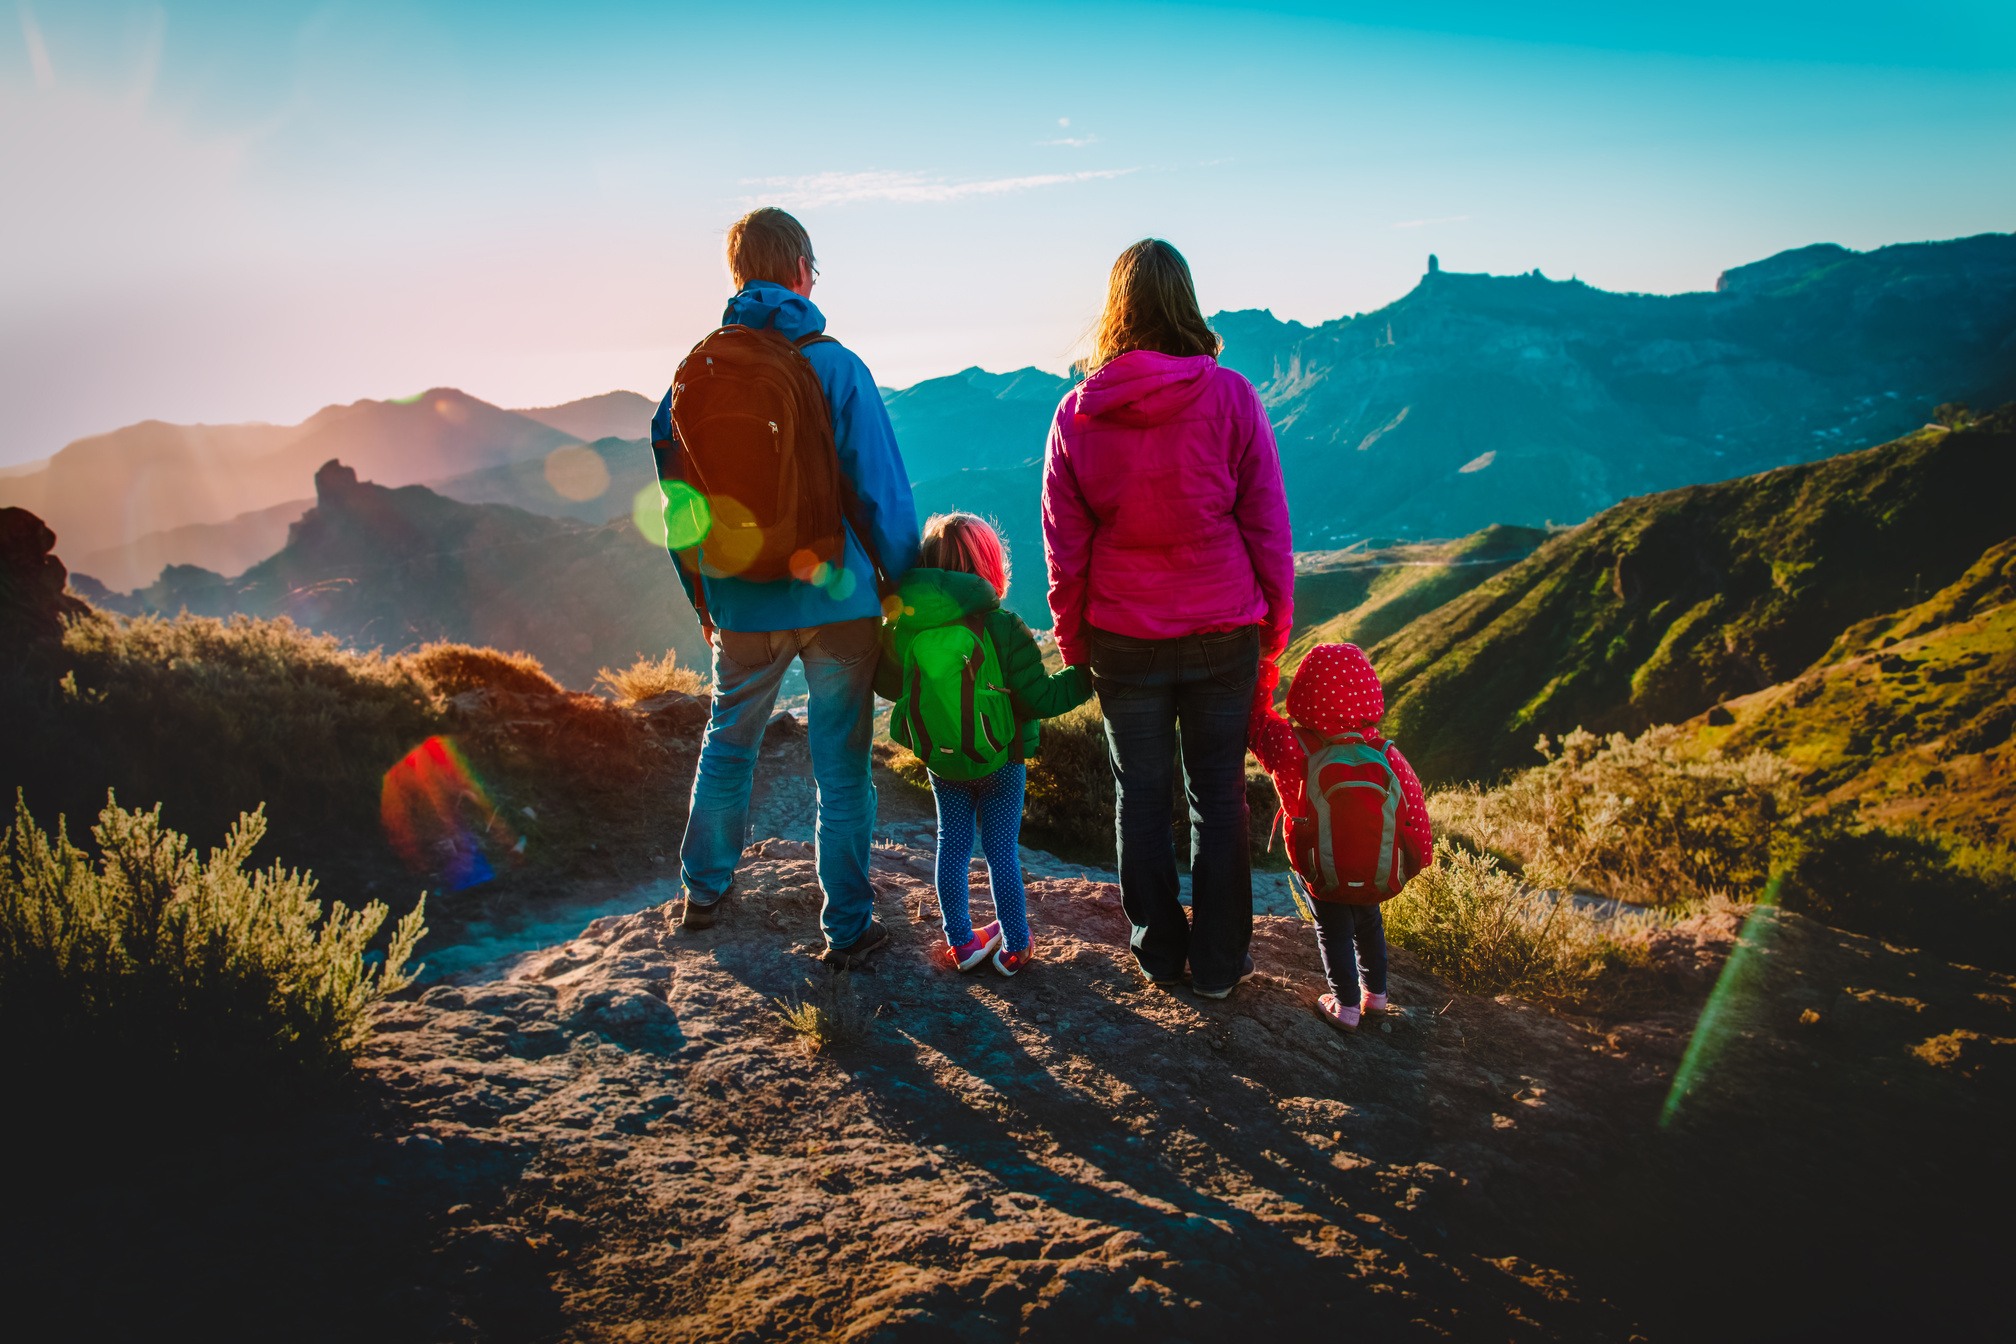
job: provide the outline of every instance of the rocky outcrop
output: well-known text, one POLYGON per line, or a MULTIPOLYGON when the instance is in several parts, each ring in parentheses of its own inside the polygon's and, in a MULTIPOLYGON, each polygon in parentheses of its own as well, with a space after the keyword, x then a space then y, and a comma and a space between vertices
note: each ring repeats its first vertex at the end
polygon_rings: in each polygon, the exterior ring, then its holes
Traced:
POLYGON ((597 527, 499 505, 464 504, 419 486, 389 488, 362 480, 351 466, 331 459, 315 475, 317 503, 290 526, 286 548, 233 580, 190 566, 170 567, 156 584, 135 595, 149 609, 210 615, 282 616, 364 647, 396 650, 440 640, 530 652, 560 681, 584 690, 603 666, 627 666, 642 653, 655 658, 671 648, 689 665, 706 666, 708 654, 668 556, 640 536, 628 520, 597 527))
POLYGON ((88 605, 66 593, 68 574, 63 562, 54 554, 56 535, 39 517, 24 508, 0 508, 0 660, 11 663, 19 660, 33 644, 48 644, 61 639, 64 617, 89 611, 88 605))

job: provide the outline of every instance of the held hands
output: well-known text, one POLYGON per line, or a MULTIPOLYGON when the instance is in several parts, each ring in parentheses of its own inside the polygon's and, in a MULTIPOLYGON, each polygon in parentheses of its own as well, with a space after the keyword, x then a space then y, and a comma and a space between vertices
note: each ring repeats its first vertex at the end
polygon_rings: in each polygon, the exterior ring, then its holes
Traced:
POLYGON ((1248 742, 1256 741, 1273 715, 1274 694, 1281 677, 1280 668, 1270 657, 1260 663, 1249 714, 1248 742))

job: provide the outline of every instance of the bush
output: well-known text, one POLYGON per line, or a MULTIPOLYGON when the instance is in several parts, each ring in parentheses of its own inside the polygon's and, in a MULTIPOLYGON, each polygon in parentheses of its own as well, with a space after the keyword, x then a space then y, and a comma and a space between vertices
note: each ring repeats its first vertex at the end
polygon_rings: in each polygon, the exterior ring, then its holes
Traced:
POLYGON ((508 654, 492 648, 440 642, 426 645, 414 653, 403 655, 397 660, 409 666, 440 696, 451 697, 476 689, 494 688, 521 695, 555 695, 564 693, 562 686, 547 674, 538 659, 521 651, 508 654))
POLYGON ((387 915, 376 901, 355 912, 337 902, 324 914, 311 876, 279 867, 248 873, 244 867, 265 830, 263 808, 241 816, 220 848, 199 859, 184 836, 161 825, 160 812, 127 812, 110 796, 93 833, 100 853, 96 864, 71 843, 60 819, 53 839, 39 828, 17 795, 17 810, 0 855, 0 1012, 29 1047, 121 1090, 169 1081, 194 1093, 222 1087, 236 1093, 329 1079, 347 1067, 367 1035, 366 1010, 374 1001, 412 982, 405 963, 424 930, 419 907, 399 922, 378 965, 367 965, 366 949, 387 915))
POLYGON ((313 635, 285 619, 118 617, 95 612, 68 625, 62 653, 70 668, 58 687, 10 694, 7 785, 24 785, 48 812, 94 810, 106 787, 165 801, 177 825, 194 832, 222 832, 237 815, 264 803, 285 819, 288 842, 341 825, 374 825, 381 774, 418 742, 443 729, 446 720, 427 682, 404 661, 348 651, 333 637, 313 635))
POLYGON ((1853 807, 1840 807, 1820 816, 1804 818, 1785 828, 1779 844, 1780 905, 1847 930, 1927 949, 1957 960, 2006 968, 2016 965, 2016 852, 2008 846, 1979 845, 1916 828, 1857 827, 1853 807))
POLYGON ((660 659, 652 659, 640 656, 630 667, 619 671, 604 667, 598 672, 595 684, 606 687, 622 704, 634 704, 670 692, 677 692, 695 696, 708 694, 712 688, 708 678, 694 669, 676 666, 676 651, 668 650, 660 659))
POLYGON ((1382 907, 1388 938, 1459 989, 1473 994, 1517 994, 1552 998, 1600 1010, 1635 998, 1657 980, 1647 939, 1658 920, 1649 913, 1601 918, 1567 898, 1535 896, 1518 877, 1503 869, 1494 857, 1464 851, 1445 839, 1437 843, 1436 861, 1382 907))
POLYGON ((1116 792, 1099 703, 1095 698, 1065 714, 1041 723, 1038 758, 1029 763, 1024 817, 1026 826, 1042 831, 1064 847, 1086 852, 1114 853, 1116 792))
POLYGON ((1782 758, 1762 750, 1740 758, 1687 755, 1679 728, 1653 727, 1635 740, 1616 733, 1605 740, 1578 729, 1555 746, 1544 736, 1538 745, 1547 763, 1522 772, 1497 789, 1463 788, 1439 792, 1429 800, 1437 832, 1518 865, 1534 886, 1591 889, 1637 903, 1662 904, 1701 899, 1717 892, 1755 893, 1770 877, 1774 830, 1795 804, 1793 767, 1782 758))

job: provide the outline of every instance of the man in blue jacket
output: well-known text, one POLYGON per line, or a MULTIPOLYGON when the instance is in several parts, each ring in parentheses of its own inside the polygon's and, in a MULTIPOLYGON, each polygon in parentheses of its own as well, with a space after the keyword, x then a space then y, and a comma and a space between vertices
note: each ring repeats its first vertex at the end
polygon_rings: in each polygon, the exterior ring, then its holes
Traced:
MULTIPOLYGON (((817 794, 816 860, 829 965, 855 966, 889 937, 873 916, 868 864, 876 804, 869 757, 881 606, 866 554, 850 526, 844 563, 833 581, 821 586, 789 577, 771 582, 694 575, 674 561, 690 601, 694 582, 704 584, 705 607, 714 625, 714 694, 681 848, 685 930, 707 929, 730 886, 745 842, 754 765, 782 678, 794 659, 802 660, 809 691, 808 734, 817 794)), ((804 347, 830 408, 839 463, 859 494, 862 515, 887 574, 899 578, 917 563, 919 528, 903 462, 877 386, 862 360, 835 341, 804 347)), ((751 212, 727 231, 727 259, 738 290, 723 313, 723 324, 768 325, 792 340, 824 330, 825 318, 809 298, 817 276, 810 239, 795 217, 766 207, 751 212)), ((653 419, 653 444, 666 444, 672 436, 670 389, 653 419)))

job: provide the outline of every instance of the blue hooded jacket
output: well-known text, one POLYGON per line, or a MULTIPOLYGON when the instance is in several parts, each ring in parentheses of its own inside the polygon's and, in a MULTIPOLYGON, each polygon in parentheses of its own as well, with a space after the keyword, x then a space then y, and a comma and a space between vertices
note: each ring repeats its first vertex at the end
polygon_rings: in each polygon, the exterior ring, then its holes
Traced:
MULTIPOLYGON (((839 463, 858 491, 864 515, 886 572, 895 582, 916 565, 921 534, 906 472, 881 395, 863 361, 838 342, 820 342, 803 350, 823 389, 830 408, 839 463)), ((732 577, 697 577, 675 560, 673 565, 691 601, 693 582, 704 583, 708 611, 717 628, 742 632, 794 629, 883 614, 866 555, 850 525, 845 560, 837 582, 822 587, 791 578, 759 583, 732 577)), ((775 315, 774 329, 790 340, 825 330, 825 318, 810 300, 772 282, 752 281, 729 301, 721 323, 761 327, 775 315)), ((653 443, 671 440, 670 388, 651 422, 653 443)))

